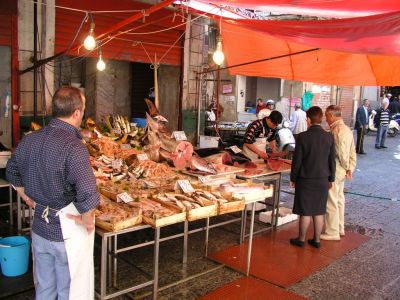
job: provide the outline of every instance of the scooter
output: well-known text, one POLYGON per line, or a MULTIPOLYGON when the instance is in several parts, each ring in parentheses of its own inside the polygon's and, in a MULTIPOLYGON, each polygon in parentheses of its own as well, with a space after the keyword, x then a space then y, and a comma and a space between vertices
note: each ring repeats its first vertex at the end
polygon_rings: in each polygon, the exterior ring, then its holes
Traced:
POLYGON ((374 118, 377 112, 374 110, 372 110, 370 116, 369 116, 367 132, 366 132, 367 134, 371 132, 377 132, 377 128, 375 126, 374 122, 374 118))
POLYGON ((278 152, 288 152, 288 156, 289 160, 292 156, 295 148, 295 139, 291 130, 290 129, 290 125, 288 121, 285 121, 277 127, 277 133, 276 137, 278 152))
MULTIPOLYGON (((395 114, 391 119, 388 126, 388 135, 391 137, 395 137, 400 131, 400 114, 395 114)), ((370 132, 377 132, 377 128, 375 126, 374 122, 374 118, 377 113, 375 110, 372 110, 368 121, 368 127, 367 134, 370 132)))
POLYGON ((399 113, 394 115, 391 118, 388 129, 388 135, 391 137, 395 137, 398 133, 399 135, 400 129, 400 115, 399 113))

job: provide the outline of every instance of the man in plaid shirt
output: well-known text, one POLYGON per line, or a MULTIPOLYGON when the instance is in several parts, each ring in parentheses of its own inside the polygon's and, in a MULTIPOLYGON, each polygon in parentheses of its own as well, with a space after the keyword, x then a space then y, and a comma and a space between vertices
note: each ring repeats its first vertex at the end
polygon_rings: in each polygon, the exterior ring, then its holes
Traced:
POLYGON ((52 106, 53 118, 49 124, 40 130, 26 136, 22 139, 14 154, 7 164, 7 178, 15 186, 18 193, 29 206, 35 209, 34 219, 32 229, 32 248, 34 264, 34 273, 36 289, 36 299, 68 299, 71 278, 69 273, 67 256, 59 218, 57 212, 72 202, 80 214, 79 216, 70 216, 77 223, 85 227, 89 234, 94 230, 94 211, 100 200, 96 187, 95 178, 90 165, 88 151, 82 142, 79 128, 85 111, 85 97, 79 89, 71 87, 63 87, 56 92, 52 100, 52 106))

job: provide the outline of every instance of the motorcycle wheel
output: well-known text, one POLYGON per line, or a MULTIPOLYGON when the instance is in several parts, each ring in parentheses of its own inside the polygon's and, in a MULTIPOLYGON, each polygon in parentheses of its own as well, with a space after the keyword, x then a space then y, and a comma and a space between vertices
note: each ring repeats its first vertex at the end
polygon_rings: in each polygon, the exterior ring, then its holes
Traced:
POLYGON ((398 134, 398 130, 395 128, 391 128, 393 129, 388 129, 388 134, 390 137, 394 137, 398 134))

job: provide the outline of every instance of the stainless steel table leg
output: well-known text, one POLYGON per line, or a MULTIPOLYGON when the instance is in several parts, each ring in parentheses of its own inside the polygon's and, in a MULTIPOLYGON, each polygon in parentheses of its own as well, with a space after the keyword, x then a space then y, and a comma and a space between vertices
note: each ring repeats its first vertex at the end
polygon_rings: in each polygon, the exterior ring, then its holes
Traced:
POLYGON ((256 202, 252 203, 252 208, 251 219, 249 236, 248 251, 246 269, 246 276, 249 276, 250 267, 252 250, 252 246, 253 234, 254 226, 255 210, 256 202))
POLYGON ((207 257, 208 253, 208 249, 209 235, 209 231, 210 219, 211 218, 207 217, 206 222, 206 226, 205 243, 205 251, 204 256, 207 257))
POLYGON ((10 221, 10 225, 13 225, 13 206, 12 191, 12 187, 10 183, 9 188, 9 211, 10 221))
POLYGON ((19 233, 21 232, 22 228, 22 220, 21 203, 21 198, 18 194, 17 199, 17 228, 19 233))
POLYGON ((110 236, 108 240, 107 251, 107 264, 108 282, 108 286, 111 286, 112 284, 112 276, 113 278, 112 269, 112 265, 113 261, 111 253, 112 253, 113 238, 115 237, 111 236, 110 236))
POLYGON ((185 264, 187 263, 187 259, 188 243, 188 230, 189 224, 187 220, 185 221, 184 222, 184 229, 183 246, 183 264, 185 264))
POLYGON ((159 254, 159 248, 160 232, 160 228, 158 227, 155 228, 154 247, 154 252, 153 271, 153 298, 154 300, 157 299, 158 285, 158 280, 159 254))
POLYGON ((276 175, 274 187, 274 192, 273 203, 271 219, 271 224, 275 230, 277 228, 279 212, 280 192, 281 177, 281 173, 280 173, 276 175))
POLYGON ((118 247, 118 243, 117 241, 118 235, 116 235, 114 236, 114 240, 113 255, 114 253, 113 260, 113 287, 116 288, 117 286, 117 256, 116 258, 117 252, 116 254, 118 247))
POLYGON ((101 249, 101 254, 100 281, 100 300, 105 299, 106 293, 106 289, 107 281, 106 283, 107 277, 107 246, 108 238, 104 236, 102 236, 101 249))
POLYGON ((242 211, 242 216, 241 233, 241 237, 240 244, 244 242, 245 238, 246 229, 247 221, 247 205, 246 203, 243 213, 242 211))

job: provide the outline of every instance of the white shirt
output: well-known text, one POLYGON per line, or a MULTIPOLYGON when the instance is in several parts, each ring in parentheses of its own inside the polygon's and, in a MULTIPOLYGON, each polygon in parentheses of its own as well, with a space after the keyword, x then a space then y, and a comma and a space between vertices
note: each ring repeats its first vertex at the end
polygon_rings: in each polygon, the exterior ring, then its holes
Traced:
POLYGON ((291 129, 293 133, 294 134, 298 134, 307 130, 307 118, 306 114, 303 110, 299 109, 297 109, 292 113, 291 120, 291 129))
POLYGON ((368 111, 367 107, 363 106, 366 117, 367 122, 368 124, 368 111))

